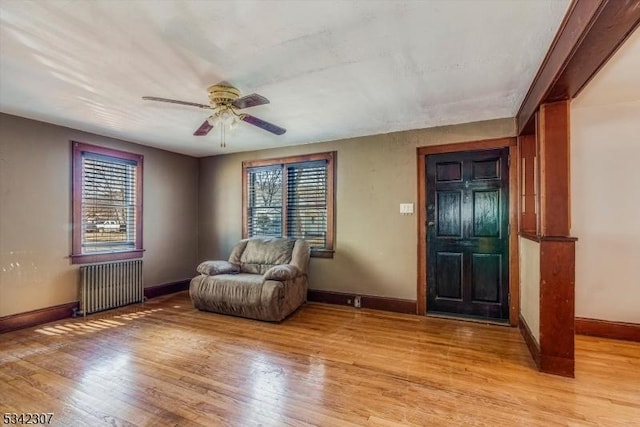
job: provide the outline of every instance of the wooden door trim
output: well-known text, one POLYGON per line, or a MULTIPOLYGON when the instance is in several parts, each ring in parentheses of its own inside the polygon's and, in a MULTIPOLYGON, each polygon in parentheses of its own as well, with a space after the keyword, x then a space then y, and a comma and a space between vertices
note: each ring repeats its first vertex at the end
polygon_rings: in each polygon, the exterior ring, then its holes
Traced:
MULTIPOLYGON (((508 147, 511 159, 517 160, 517 141, 515 137, 502 138, 422 147, 417 148, 418 211, 417 277, 417 314, 426 316, 427 308, 426 303, 427 287, 426 283, 427 273, 427 263, 426 220, 427 216, 426 209, 426 156, 436 154, 497 149, 508 147)), ((520 310, 519 285, 518 226, 517 192, 518 186, 518 169, 515 163, 509 167, 509 190, 510 194, 509 203, 509 290, 510 296, 509 323, 514 326, 518 324, 518 318, 520 310)))

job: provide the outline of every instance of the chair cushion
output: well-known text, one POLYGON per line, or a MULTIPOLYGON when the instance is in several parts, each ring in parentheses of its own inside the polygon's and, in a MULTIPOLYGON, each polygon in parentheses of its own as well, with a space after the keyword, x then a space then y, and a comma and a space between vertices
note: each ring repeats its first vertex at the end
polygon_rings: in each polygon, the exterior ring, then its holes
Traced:
POLYGON ((252 239, 248 240, 245 248, 240 258, 241 263, 240 268, 243 273, 257 274, 262 275, 270 268, 275 265, 284 264, 288 264, 291 260, 292 251, 295 241, 284 238, 261 238, 257 239, 252 239))
POLYGON ((205 261, 198 265, 197 270, 199 273, 207 275, 215 275, 232 273, 236 273, 240 272, 240 267, 226 261, 205 261))
POLYGON ((301 282, 297 283, 291 282, 287 287, 284 282, 268 280, 263 280, 262 276, 243 273, 233 275, 226 274, 213 276, 199 275, 191 280, 189 291, 194 306, 199 309, 214 312, 270 321, 280 321, 304 302, 304 298, 306 294, 306 278, 298 278, 301 282))
POLYGON ((268 269, 263 276, 265 280, 274 280, 281 281, 290 280, 294 279, 302 274, 300 270, 296 266, 289 264, 282 264, 280 265, 276 265, 268 269))
POLYGON ((239 273, 240 274, 229 275, 225 274, 212 277, 208 280, 201 282, 201 287, 206 288, 206 292, 214 301, 232 306, 253 306, 259 304, 262 291, 263 280, 262 276, 249 274, 239 273))
POLYGON ((241 257, 246 247, 247 243, 249 239, 244 239, 240 241, 233 247, 233 248, 229 258, 229 263, 240 265, 241 263, 241 257))

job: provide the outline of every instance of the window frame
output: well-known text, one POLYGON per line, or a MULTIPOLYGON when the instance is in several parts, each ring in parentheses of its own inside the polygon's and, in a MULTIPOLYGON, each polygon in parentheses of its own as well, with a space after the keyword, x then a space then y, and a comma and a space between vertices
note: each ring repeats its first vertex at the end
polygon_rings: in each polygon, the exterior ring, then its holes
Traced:
POLYGON ((143 246, 142 220, 143 216, 143 156, 138 154, 72 141, 72 252, 71 256, 72 264, 80 264, 141 258, 144 251, 143 246), (123 251, 111 252, 83 253, 82 242, 82 193, 83 179, 82 168, 83 153, 90 153, 130 162, 136 162, 136 182, 135 191, 136 195, 135 208, 135 248, 123 251))
MULTIPOLYGON (((249 206, 248 177, 248 169, 252 168, 282 165, 284 169, 288 164, 298 164, 308 162, 327 161, 327 217, 326 244, 325 248, 312 248, 311 253, 311 257, 328 258, 333 258, 334 253, 335 235, 335 167, 336 151, 320 153, 256 160, 242 162, 242 238, 248 238, 248 210, 249 206)), ((288 199, 286 189, 286 181, 283 181, 282 209, 282 224, 283 236, 287 236, 287 211, 288 199)), ((286 176, 285 170, 282 177, 286 176)))

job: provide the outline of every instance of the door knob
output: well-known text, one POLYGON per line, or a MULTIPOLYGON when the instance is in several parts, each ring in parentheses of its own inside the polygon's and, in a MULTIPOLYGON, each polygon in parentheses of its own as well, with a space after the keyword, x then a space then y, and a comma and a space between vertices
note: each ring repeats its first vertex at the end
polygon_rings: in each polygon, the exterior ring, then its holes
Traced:
POLYGON ((435 222, 433 221, 429 221, 427 225, 430 227, 434 226, 435 224, 435 222))

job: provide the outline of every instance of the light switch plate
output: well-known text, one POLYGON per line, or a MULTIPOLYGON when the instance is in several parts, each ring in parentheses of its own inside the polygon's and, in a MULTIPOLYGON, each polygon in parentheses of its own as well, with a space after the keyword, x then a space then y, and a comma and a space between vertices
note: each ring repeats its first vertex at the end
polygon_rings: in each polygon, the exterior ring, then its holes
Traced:
POLYGON ((400 213, 403 214, 413 214, 414 212, 414 204, 412 203, 401 203, 400 206, 400 213))

